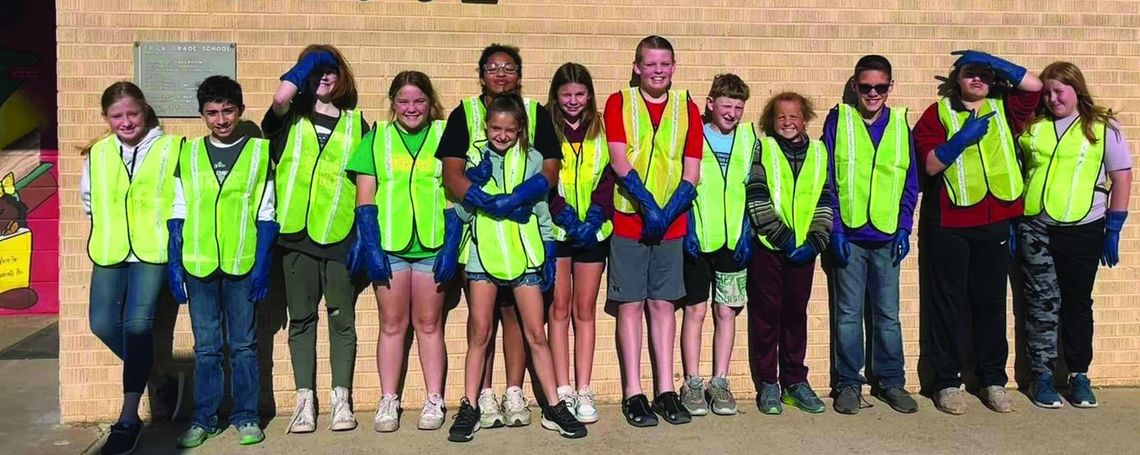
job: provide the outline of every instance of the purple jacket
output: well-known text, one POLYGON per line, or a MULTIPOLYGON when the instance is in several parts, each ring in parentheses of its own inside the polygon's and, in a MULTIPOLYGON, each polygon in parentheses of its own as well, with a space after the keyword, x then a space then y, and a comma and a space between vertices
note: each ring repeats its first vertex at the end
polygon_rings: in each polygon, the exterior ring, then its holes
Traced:
MULTIPOLYGON (((913 136, 910 143, 910 166, 907 173, 906 185, 902 194, 898 225, 900 229, 913 230, 913 216, 918 196, 918 186, 913 136)), ((857 229, 853 229, 843 225, 837 194, 838 190, 830 193, 830 204, 833 210, 833 232, 845 232, 850 242, 881 242, 893 239, 893 233, 882 233, 869 224, 857 229)), ((831 109, 824 123, 823 135, 821 139, 825 144, 829 153, 829 180, 832 188, 837 188, 835 180, 835 141, 838 118, 838 108, 831 109)), ((888 124, 890 116, 890 108, 884 105, 883 111, 873 124, 868 125, 868 131, 873 143, 877 147, 888 124)))

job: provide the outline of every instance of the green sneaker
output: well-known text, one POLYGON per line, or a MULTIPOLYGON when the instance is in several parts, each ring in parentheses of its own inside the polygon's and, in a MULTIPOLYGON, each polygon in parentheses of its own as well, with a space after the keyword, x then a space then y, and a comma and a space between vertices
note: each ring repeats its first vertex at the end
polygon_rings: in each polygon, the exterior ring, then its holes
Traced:
POLYGON ((197 425, 193 425, 178 439, 177 443, 178 447, 185 449, 195 448, 201 445, 210 438, 219 435, 222 431, 219 429, 209 430, 197 425))
POLYGON ((759 392, 757 400, 758 407, 761 412, 768 415, 778 415, 782 413, 781 396, 780 385, 774 384, 763 383, 759 392))
POLYGON ((265 434, 256 422, 248 422, 237 427, 238 437, 238 441, 240 445, 253 445, 262 442, 265 438, 265 434))
POLYGON ((808 383, 804 382, 795 384, 785 389, 782 399, 783 403, 793 406, 810 413, 821 413, 825 411, 825 406, 818 396, 812 389, 808 383))

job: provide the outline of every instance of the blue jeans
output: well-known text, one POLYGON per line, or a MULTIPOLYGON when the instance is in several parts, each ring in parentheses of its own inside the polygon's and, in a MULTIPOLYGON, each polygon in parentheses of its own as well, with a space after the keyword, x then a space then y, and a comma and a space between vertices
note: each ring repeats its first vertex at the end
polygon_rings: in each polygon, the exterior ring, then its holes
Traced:
POLYGON ((202 279, 187 275, 186 282, 189 301, 189 310, 194 338, 195 366, 194 379, 194 411, 190 423, 209 430, 217 429, 217 412, 224 390, 223 343, 228 344, 231 370, 231 394, 234 406, 229 421, 235 426, 258 421, 258 403, 260 390, 257 352, 256 305, 248 299, 251 283, 249 276, 235 277, 218 273, 211 277, 202 279))
POLYGON ((848 265, 844 267, 836 265, 832 268, 829 285, 834 309, 834 362, 837 375, 837 385, 862 385, 865 381, 858 372, 865 366, 864 340, 864 308, 872 310, 872 369, 881 388, 901 386, 905 385, 903 346, 899 318, 899 267, 892 264, 890 242, 880 246, 859 245, 853 242, 849 245, 851 252, 848 265))
POLYGON ((165 264, 130 263, 125 262, 117 265, 107 267, 93 265, 90 289, 89 321, 92 332, 123 362, 123 393, 143 393, 154 361, 153 326, 158 297, 165 285, 165 264))

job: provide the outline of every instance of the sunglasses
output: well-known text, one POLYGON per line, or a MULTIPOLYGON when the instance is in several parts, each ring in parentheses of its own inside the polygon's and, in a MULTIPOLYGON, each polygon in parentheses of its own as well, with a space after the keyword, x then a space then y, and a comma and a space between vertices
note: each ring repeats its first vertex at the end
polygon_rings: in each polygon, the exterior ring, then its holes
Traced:
POLYGON ((981 69, 982 70, 974 69, 967 69, 962 71, 961 76, 964 79, 970 79, 977 78, 981 81, 988 84, 994 83, 995 75, 993 71, 981 69))
POLYGON ((519 69, 519 65, 511 63, 505 63, 501 64, 497 63, 488 63, 483 66, 483 69, 488 73, 493 73, 500 72, 508 75, 517 73, 519 69))
POLYGON ((881 95, 887 93, 890 87, 889 83, 885 84, 878 84, 874 85, 870 84, 857 84, 857 88, 858 92, 864 95, 871 94, 872 90, 881 95))

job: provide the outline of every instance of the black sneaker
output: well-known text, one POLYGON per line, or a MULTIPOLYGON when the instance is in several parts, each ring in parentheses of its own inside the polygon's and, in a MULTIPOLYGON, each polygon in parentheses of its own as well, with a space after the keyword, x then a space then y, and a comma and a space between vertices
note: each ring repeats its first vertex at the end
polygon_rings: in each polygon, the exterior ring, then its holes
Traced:
POLYGON ((542 427, 551 430, 558 431, 563 437, 571 439, 581 438, 587 436, 587 430, 584 424, 577 420, 573 413, 569 409, 565 401, 558 401, 556 405, 543 409, 541 423, 542 427))
POLYGON ((651 427, 658 425, 658 419, 651 409, 646 395, 639 394, 623 400, 622 405, 622 412, 629 424, 636 427, 651 427))
POLYGON ((656 397, 653 404, 653 409, 659 414, 668 422, 675 425, 689 423, 691 420, 691 415, 682 402, 678 394, 672 390, 661 394, 656 397))
POLYGON ((100 452, 103 455, 124 455, 132 453, 136 448, 141 432, 142 427, 141 422, 128 423, 126 422, 118 422, 111 426, 109 435, 100 452))
POLYGON ((898 412, 907 414, 918 412, 918 406, 916 402, 906 390, 900 386, 895 386, 879 390, 876 396, 882 401, 886 403, 893 409, 898 412))
POLYGON ((850 415, 857 414, 862 406, 861 387, 858 385, 849 384, 851 385, 841 385, 837 388, 837 392, 833 404, 835 411, 841 414, 850 415))
POLYGON ((468 442, 472 440, 474 433, 480 429, 480 411, 472 406, 467 398, 461 399, 459 409, 454 422, 449 431, 448 440, 452 442, 468 442))

